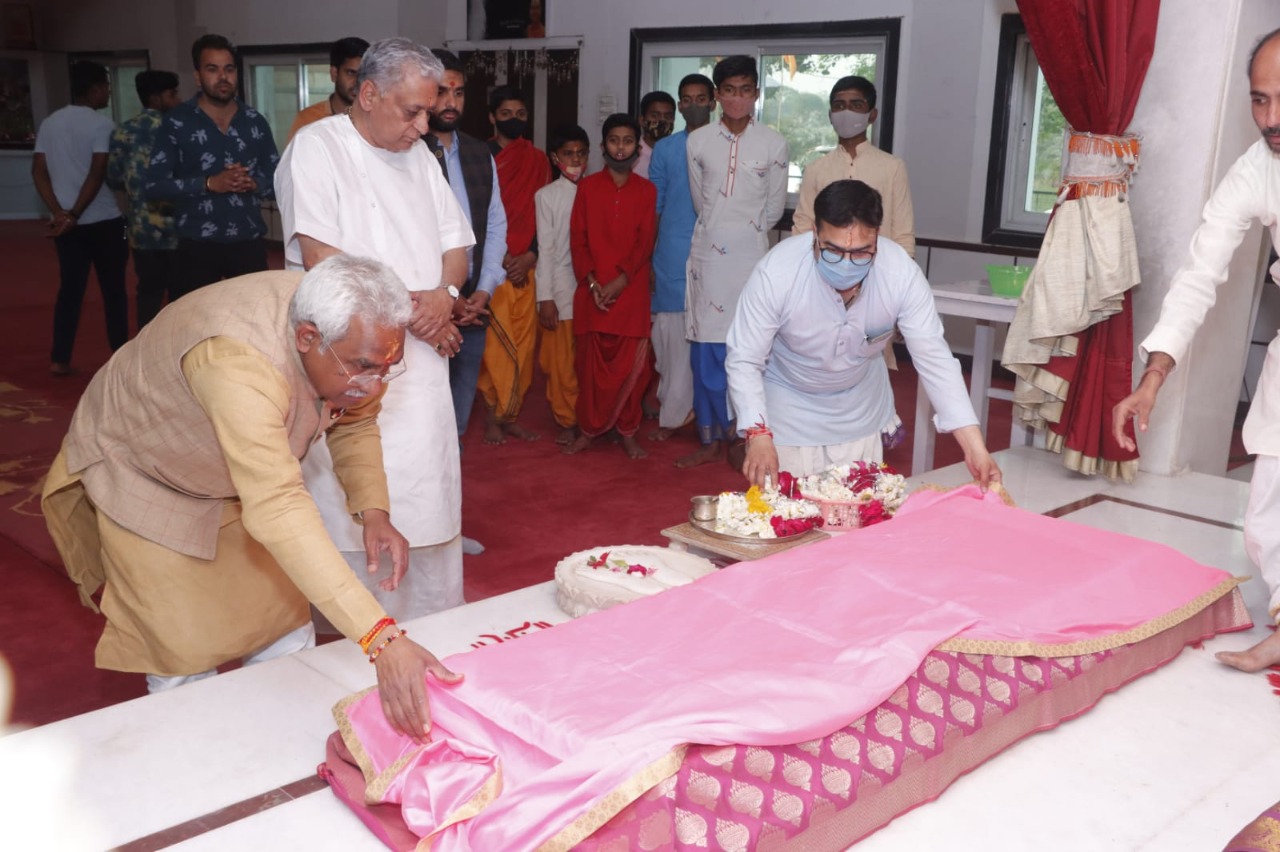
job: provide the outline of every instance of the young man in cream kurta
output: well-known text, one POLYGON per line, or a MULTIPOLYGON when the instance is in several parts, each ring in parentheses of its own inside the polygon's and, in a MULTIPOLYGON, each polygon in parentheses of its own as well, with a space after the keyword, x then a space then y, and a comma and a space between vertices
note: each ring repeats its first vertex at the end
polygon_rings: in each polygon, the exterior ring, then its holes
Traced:
POLYGON ((372 45, 363 60, 357 102, 350 114, 303 127, 291 143, 277 171, 277 190, 286 238, 286 262, 292 267, 308 266, 335 252, 374 256, 392 267, 410 290, 417 308, 406 339, 406 375, 388 387, 380 422, 394 525, 410 540, 410 568, 398 591, 387 593, 376 586, 384 572, 368 576, 358 542, 358 529, 344 509, 341 486, 323 446, 308 454, 303 472, 332 536, 353 568, 392 616, 402 620, 463 604, 459 454, 446 359, 458 351, 461 335, 449 319, 467 271, 466 250, 475 240, 462 210, 421 138, 426 133, 428 111, 435 103, 442 66, 428 50, 403 39, 389 39, 372 45))
POLYGON ((838 144, 832 151, 805 167, 793 220, 793 235, 814 230, 813 204, 818 193, 837 180, 852 179, 861 180, 880 193, 884 212, 881 233, 915 256, 914 215, 906 167, 902 160, 873 146, 868 139, 868 128, 878 117, 875 86, 862 77, 844 77, 834 85, 830 97, 830 119, 838 137, 838 144))

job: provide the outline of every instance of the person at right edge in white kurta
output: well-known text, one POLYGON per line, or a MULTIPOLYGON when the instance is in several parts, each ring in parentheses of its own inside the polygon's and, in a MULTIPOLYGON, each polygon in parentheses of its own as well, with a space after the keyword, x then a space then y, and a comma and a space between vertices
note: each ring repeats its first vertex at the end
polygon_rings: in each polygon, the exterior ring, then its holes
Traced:
MULTIPOLYGON (((1159 389, 1177 365, 1183 363, 1194 336, 1215 301, 1216 289, 1226 281, 1230 260, 1256 219, 1271 230, 1273 245, 1280 247, 1280 29, 1263 36, 1250 57, 1248 68, 1253 119, 1263 135, 1233 164, 1204 206, 1201 225, 1192 237, 1189 259, 1175 274, 1163 303, 1157 324, 1138 349, 1147 366, 1134 392, 1114 407, 1113 428, 1118 443, 1130 451, 1136 443, 1123 432, 1127 421, 1136 416, 1138 432, 1146 432, 1159 389)), ((1269 345, 1256 395, 1242 430, 1245 449, 1256 457, 1244 527, 1246 552, 1258 567, 1270 590, 1269 614, 1280 619, 1280 335, 1269 345)), ((1217 659, 1242 671, 1255 672, 1280 663, 1280 631, 1244 652, 1217 652, 1217 659)), ((1271 267, 1272 278, 1280 277, 1280 263, 1271 267)))
POLYGON ((328 117, 301 129, 290 143, 276 173, 276 190, 283 220, 288 266, 309 268, 330 255, 343 252, 374 257, 391 266, 411 291, 415 308, 406 339, 404 378, 387 386, 380 421, 393 524, 410 540, 409 569, 398 590, 388 593, 377 586, 387 567, 368 575, 358 527, 345 511, 342 489, 324 443, 317 444, 303 461, 303 474, 331 536, 358 575, 390 615, 400 621, 463 604, 459 454, 447 359, 458 352, 462 336, 452 321, 466 308, 456 289, 467 279, 467 249, 475 240, 466 217, 426 145, 421 143, 444 67, 429 50, 406 39, 394 38, 373 43, 362 59, 356 102, 347 113, 328 117))
POLYGON ((933 406, 937 430, 952 432, 963 451, 967 468, 984 490, 1002 475, 987 449, 959 367, 944 338, 942 323, 923 272, 897 243, 878 234, 884 211, 879 193, 860 180, 839 180, 828 185, 814 200, 815 231, 783 240, 756 266, 746 284, 727 336, 726 366, 731 400, 738 417, 738 431, 748 439, 743 473, 753 485, 777 483, 780 469, 801 477, 860 460, 882 461, 881 429, 894 412, 893 394, 882 352, 897 327, 901 332, 933 406))

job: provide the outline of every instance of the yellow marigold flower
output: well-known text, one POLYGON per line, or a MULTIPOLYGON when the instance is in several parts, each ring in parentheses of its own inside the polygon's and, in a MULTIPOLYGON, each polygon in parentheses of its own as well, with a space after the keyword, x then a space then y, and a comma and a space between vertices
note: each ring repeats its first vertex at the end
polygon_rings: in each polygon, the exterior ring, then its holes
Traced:
POLYGON ((758 486, 752 485, 745 494, 748 511, 755 514, 772 514, 772 508, 767 501, 763 498, 761 490, 758 486))

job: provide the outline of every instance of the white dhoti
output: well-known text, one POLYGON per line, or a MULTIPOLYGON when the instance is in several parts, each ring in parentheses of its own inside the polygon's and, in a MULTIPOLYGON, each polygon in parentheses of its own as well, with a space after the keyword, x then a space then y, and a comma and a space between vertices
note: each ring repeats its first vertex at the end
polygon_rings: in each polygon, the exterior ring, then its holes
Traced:
POLYGON ((1269 613, 1274 620, 1280 610, 1280 458, 1274 456, 1256 455, 1244 525, 1245 551, 1258 568, 1269 589, 1269 613))
POLYGON ((879 463, 883 461, 883 445, 880 431, 855 441, 823 446, 790 447, 782 446, 776 447, 778 457, 779 471, 786 471, 798 477, 821 473, 834 466, 845 465, 861 460, 879 463))
POLYGON ((685 316, 682 312, 661 312, 652 314, 652 330, 651 335, 659 381, 657 393, 660 404, 659 425, 664 428, 675 429, 685 424, 693 409, 693 377, 690 359, 690 349, 685 330, 685 316))

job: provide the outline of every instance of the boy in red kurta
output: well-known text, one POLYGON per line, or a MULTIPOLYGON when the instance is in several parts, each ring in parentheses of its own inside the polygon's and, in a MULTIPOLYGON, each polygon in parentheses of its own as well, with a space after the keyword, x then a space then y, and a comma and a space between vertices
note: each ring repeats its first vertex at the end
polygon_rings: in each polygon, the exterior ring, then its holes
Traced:
POLYGON ((629 457, 637 459, 647 455, 634 438, 642 419, 641 400, 651 375, 650 340, 650 262, 655 236, 656 189, 650 181, 630 173, 638 155, 639 126, 633 117, 614 113, 603 125, 603 156, 606 168, 580 180, 570 223, 572 259, 578 284, 574 299, 574 330, 577 343, 575 360, 579 386, 577 410, 580 436, 563 451, 572 454, 587 448, 595 437, 615 428, 629 457))

